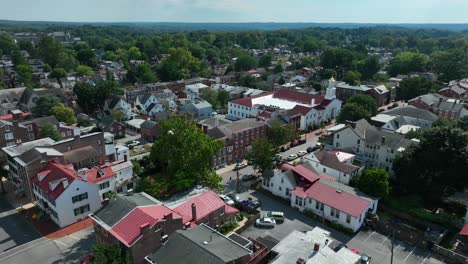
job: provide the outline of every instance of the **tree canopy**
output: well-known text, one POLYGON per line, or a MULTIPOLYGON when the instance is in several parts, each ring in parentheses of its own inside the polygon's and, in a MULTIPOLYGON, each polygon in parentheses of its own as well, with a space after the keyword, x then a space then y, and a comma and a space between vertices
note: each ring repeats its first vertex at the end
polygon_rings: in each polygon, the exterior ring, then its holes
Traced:
POLYGON ((395 76, 399 74, 407 74, 411 72, 421 72, 425 71, 427 66, 429 62, 429 57, 423 54, 411 52, 407 52, 396 55, 390 62, 389 69, 388 71, 391 76, 395 76))
POLYGON ((40 136, 43 138, 49 137, 50 138, 56 141, 62 140, 63 138, 62 136, 55 126, 49 123, 47 123, 41 128, 40 132, 40 136))
POLYGON ((397 89, 396 94, 398 100, 409 100, 421 95, 429 93, 435 92, 439 89, 438 85, 431 81, 427 79, 420 77, 414 77, 412 78, 407 78, 402 81, 397 89))
POLYGON ((246 153, 245 158, 251 161, 253 165, 254 169, 258 170, 261 173, 273 167, 272 157, 274 157, 275 152, 276 154, 275 148, 272 143, 271 143, 266 139, 258 139, 253 143, 250 151, 246 153))
POLYGON ((46 97, 40 97, 38 98, 34 107, 32 110, 32 114, 36 117, 41 117, 49 115, 51 109, 55 106, 59 104, 60 104, 60 99, 55 96, 48 96, 46 97))
POLYGON ((390 192, 389 174, 384 170, 380 168, 370 168, 364 170, 360 175, 356 176, 358 178, 353 180, 355 183, 355 187, 356 187, 363 192, 375 197, 384 198, 388 196, 390 192))
POLYGON ((74 111, 70 108, 61 103, 58 103, 51 108, 49 113, 57 118, 58 121, 63 122, 67 124, 75 124, 77 121, 74 111))
POLYGON ((273 121, 269 130, 267 136, 270 142, 276 147, 278 147, 290 141, 291 140, 293 135, 292 130, 290 126, 283 126, 283 124, 279 121, 273 121))

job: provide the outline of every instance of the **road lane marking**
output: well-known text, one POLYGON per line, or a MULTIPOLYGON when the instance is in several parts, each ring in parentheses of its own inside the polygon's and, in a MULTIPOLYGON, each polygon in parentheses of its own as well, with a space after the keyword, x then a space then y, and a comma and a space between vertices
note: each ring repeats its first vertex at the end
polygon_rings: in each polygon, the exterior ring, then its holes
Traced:
POLYGON ((388 241, 388 238, 392 235, 387 235, 389 236, 386 236, 384 240, 380 243, 382 245, 387 239, 388 241))
POLYGON ((52 240, 55 242, 59 244, 68 248, 69 246, 70 248, 70 246, 64 243, 57 240, 52 240))
POLYGON ((375 234, 375 231, 373 231, 362 243, 361 245, 364 245, 365 241, 366 243, 368 239, 374 234, 375 234))
POLYGON ((76 240, 80 240, 80 239, 70 234, 71 235, 67 235, 70 237, 76 240))
POLYGON ((425 257, 421 263, 422 264, 424 264, 429 257, 430 257, 431 253, 428 253, 425 257))
POLYGON ((407 263, 406 262, 409 257, 413 252, 416 248, 415 246, 406 257, 403 262, 403 263, 407 263))

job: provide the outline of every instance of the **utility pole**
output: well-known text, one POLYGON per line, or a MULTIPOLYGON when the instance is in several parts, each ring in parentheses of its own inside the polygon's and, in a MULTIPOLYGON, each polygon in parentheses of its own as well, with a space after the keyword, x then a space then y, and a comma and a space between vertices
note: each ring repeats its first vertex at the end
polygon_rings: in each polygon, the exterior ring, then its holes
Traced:
POLYGON ((240 185, 239 184, 239 159, 237 159, 236 162, 236 191, 237 193, 241 192, 239 190, 240 185))
POLYGON ((392 238, 391 243, 392 241, 391 246, 391 264, 393 264, 393 260, 394 248, 394 228, 392 231, 392 238))

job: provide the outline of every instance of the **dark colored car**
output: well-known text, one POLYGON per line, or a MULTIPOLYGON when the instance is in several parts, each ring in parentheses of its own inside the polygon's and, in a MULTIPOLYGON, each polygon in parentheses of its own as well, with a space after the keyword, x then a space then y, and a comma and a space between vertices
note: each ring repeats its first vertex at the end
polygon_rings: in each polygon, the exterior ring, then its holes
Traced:
POLYGON ((309 147, 305 150, 309 153, 313 152, 319 149, 321 147, 315 146, 311 146, 309 147))
POLYGON ((299 142, 297 141, 293 142, 291 142, 290 146, 293 147, 300 145, 299 144, 299 142))
POLYGON ((246 207, 248 207, 255 210, 256 209, 260 207, 261 206, 261 202, 258 200, 254 200, 250 198, 247 200, 245 200, 241 202, 242 205, 246 207))
POLYGON ((256 178, 256 175, 252 174, 246 174, 242 176, 241 180, 244 181, 248 181, 252 180, 256 178))
POLYGON ((306 143, 306 139, 301 139, 297 141, 299 142, 297 143, 301 144, 305 144, 306 143))
POLYGON ((280 151, 283 152, 284 152, 290 149, 292 147, 290 145, 286 145, 286 146, 281 147, 280 151))

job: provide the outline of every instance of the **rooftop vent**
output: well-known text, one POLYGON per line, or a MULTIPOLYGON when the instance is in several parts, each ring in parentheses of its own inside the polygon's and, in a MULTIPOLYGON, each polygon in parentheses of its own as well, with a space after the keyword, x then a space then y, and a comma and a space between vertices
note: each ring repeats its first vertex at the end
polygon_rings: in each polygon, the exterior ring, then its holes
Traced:
POLYGON ((343 191, 341 189, 337 189, 336 192, 341 194, 343 191))

